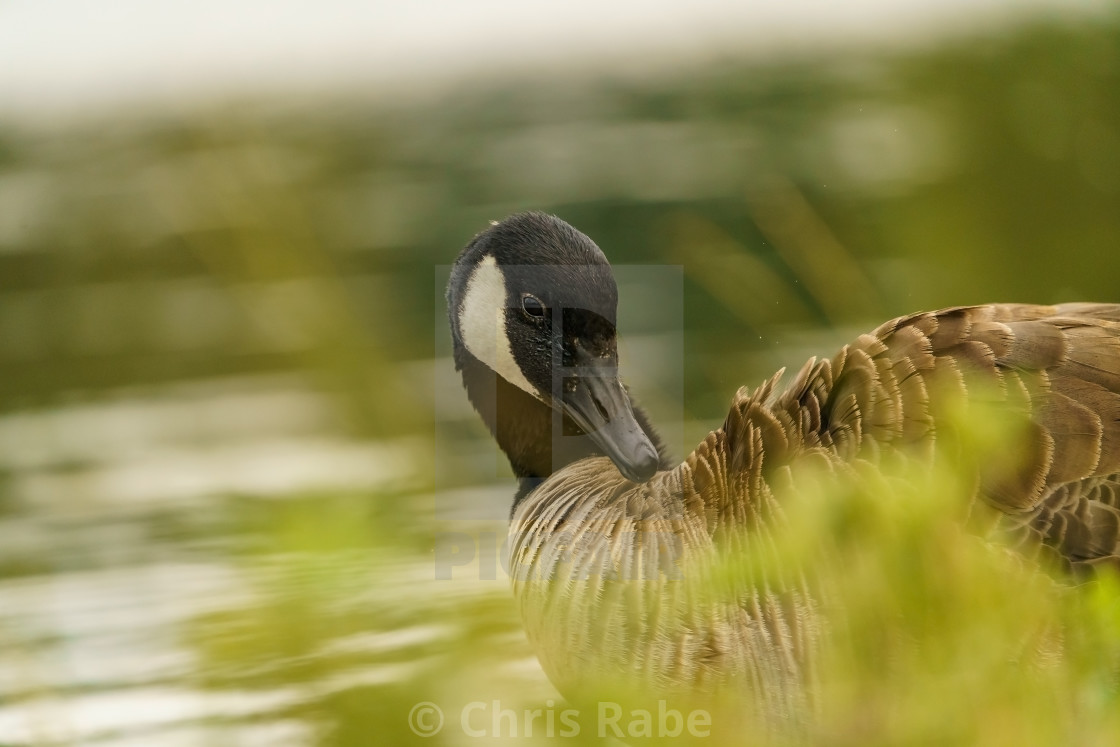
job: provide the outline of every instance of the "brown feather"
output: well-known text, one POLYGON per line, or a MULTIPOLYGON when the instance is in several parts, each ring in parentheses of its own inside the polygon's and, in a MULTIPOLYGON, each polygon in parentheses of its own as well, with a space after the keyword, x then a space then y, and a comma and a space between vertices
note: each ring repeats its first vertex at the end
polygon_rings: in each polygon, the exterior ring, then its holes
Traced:
POLYGON ((1077 572, 1120 566, 1120 305, 1068 304, 1060 306, 1004 305, 954 308, 892 319, 827 359, 808 361, 784 390, 773 377, 752 393, 744 388, 735 395, 722 428, 709 435, 679 466, 642 485, 627 482, 606 458, 583 459, 552 475, 518 507, 511 526, 511 569, 529 635, 545 668, 561 690, 575 691, 591 679, 636 672, 659 692, 714 690, 734 682, 751 693, 757 711, 792 719, 806 709, 822 631, 819 603, 793 570, 760 574, 775 557, 770 532, 785 522, 777 486, 791 486, 813 469, 869 471, 888 453, 927 461, 952 438, 960 406, 1006 418, 1016 441, 1005 457, 976 466, 977 496, 991 513, 987 525, 1029 558, 1052 558, 1077 572), (706 596, 678 579, 680 569, 713 574, 724 596, 706 596), (634 584, 615 584, 612 573, 640 581, 634 584))

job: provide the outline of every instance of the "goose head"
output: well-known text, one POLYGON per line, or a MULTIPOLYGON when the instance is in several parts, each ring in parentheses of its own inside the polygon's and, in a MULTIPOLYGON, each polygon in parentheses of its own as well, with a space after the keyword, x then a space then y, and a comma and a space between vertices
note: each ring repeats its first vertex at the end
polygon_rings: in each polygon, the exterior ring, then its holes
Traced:
POLYGON ((533 212, 511 216, 480 233, 460 254, 451 273, 447 297, 456 363, 472 401, 507 455, 517 476, 543 478, 578 457, 607 455, 626 479, 645 483, 658 469, 660 458, 643 416, 637 416, 619 376, 616 325, 617 289, 607 258, 590 238, 554 216, 533 212))

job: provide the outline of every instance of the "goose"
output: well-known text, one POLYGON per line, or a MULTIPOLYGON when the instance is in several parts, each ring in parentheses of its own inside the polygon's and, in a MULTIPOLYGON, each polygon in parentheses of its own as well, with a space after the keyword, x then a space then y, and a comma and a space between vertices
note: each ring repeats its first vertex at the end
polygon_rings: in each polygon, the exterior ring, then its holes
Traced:
POLYGON ((977 470, 974 504, 1009 536, 1077 573, 1120 563, 1120 304, 1071 303, 1052 306, 1001 304, 955 307, 894 318, 845 346, 831 358, 811 359, 783 386, 781 371, 758 387, 735 392, 725 421, 681 461, 675 461, 620 378, 616 326, 617 290, 606 255, 590 238, 555 216, 529 211, 491 224, 460 251, 450 276, 447 297, 455 364, 471 402, 506 456, 518 481, 510 521, 509 570, 526 632, 546 675, 569 698, 591 683, 630 677, 660 693, 742 690, 755 711, 781 722, 796 721, 811 709, 816 654, 822 641, 821 601, 799 577, 733 588, 724 599, 704 598, 681 579, 681 570, 735 556, 782 521, 782 491, 806 465, 878 464, 889 454, 906 454, 917 469, 932 459, 937 436, 947 428, 939 402, 955 392, 964 398, 975 381, 988 382, 1001 411, 1024 416, 1027 428, 1013 469, 977 470))

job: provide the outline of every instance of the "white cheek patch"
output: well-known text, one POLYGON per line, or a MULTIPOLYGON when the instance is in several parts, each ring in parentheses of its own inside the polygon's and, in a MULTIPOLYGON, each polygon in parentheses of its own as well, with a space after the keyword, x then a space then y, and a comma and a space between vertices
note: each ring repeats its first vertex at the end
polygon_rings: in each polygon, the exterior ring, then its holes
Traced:
POLYGON ((487 256, 473 271, 468 281, 460 313, 460 333, 464 344, 469 352, 509 382, 538 399, 540 395, 524 375, 513 357, 505 322, 507 299, 504 277, 493 256, 487 256))

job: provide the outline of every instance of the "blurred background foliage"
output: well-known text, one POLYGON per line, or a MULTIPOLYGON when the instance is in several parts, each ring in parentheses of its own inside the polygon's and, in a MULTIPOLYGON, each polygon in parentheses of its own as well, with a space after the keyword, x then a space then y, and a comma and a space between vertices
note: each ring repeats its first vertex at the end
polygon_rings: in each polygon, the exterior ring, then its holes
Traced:
MULTIPOLYGON (((489 221, 526 208, 555 212, 594 238, 616 265, 680 265, 684 287, 674 336, 663 336, 661 301, 623 287, 622 334, 631 337, 632 388, 686 448, 719 423, 734 389, 821 354, 886 318, 915 310, 986 301, 1120 301, 1120 19, 1089 24, 1036 23, 893 53, 836 52, 780 61, 725 59, 662 76, 509 75, 410 103, 368 95, 239 102, 180 114, 111 117, 40 127, 0 122, 0 670, 0 744, 399 744, 417 742, 405 719, 417 700, 441 704, 450 724, 430 745, 471 741, 454 725, 463 702, 499 700, 520 712, 557 698, 526 646, 496 555, 511 494, 502 460, 465 402, 448 356, 441 283, 459 248, 489 221), (448 534, 466 539, 449 580, 436 577, 448 534), (441 454, 454 455, 456 468, 436 473, 441 454)), ((933 520, 921 510, 900 535, 869 519, 855 578, 867 582, 852 618, 855 656, 840 659, 848 689, 834 694, 819 741, 857 744, 939 743, 1106 744, 1120 740, 1115 676, 1120 634, 1116 586, 1098 586, 1055 602, 1024 580, 1032 596, 984 595, 1008 587, 961 541, 938 546, 942 564, 898 566, 933 520), (973 661, 1003 631, 1069 618, 1083 611, 1082 644, 1034 684, 1010 680, 1002 662, 973 661), (941 628, 894 631, 920 641, 969 642, 935 664, 909 657, 885 673, 869 649, 889 623, 873 611, 906 587, 904 623, 935 603, 941 628)))

